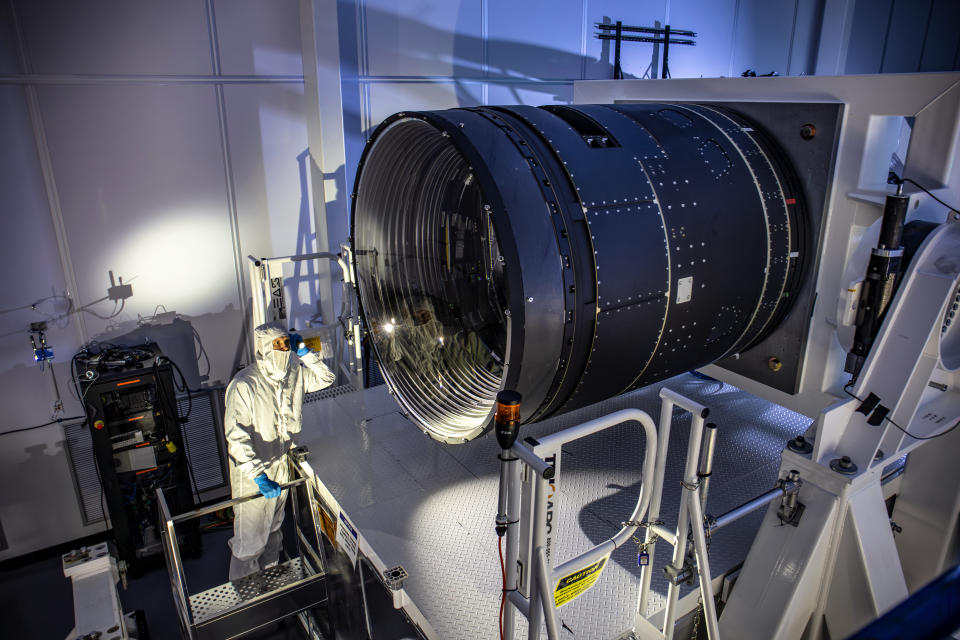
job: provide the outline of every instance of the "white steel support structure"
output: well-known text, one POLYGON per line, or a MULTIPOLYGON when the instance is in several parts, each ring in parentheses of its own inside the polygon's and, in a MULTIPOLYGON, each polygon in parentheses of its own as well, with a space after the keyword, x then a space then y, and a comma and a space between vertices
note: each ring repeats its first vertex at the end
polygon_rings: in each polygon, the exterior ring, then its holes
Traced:
POLYGON ((862 401, 852 398, 838 402, 823 412, 814 425, 814 447, 810 455, 784 451, 781 470, 798 469, 806 481, 799 496, 806 509, 798 528, 777 527, 777 510, 770 508, 726 608, 719 628, 724 636, 795 638, 846 637, 906 598, 909 592, 903 569, 918 564, 928 569, 925 576, 914 568, 913 589, 924 585, 945 569, 946 547, 953 538, 960 495, 957 470, 948 468, 955 455, 942 441, 935 444, 908 436, 897 425, 920 438, 936 437, 960 420, 960 395, 956 388, 929 387, 935 368, 944 373, 943 347, 951 332, 943 330, 945 313, 953 305, 960 281, 960 223, 953 221, 934 230, 914 258, 852 394, 862 399, 873 393, 889 408, 892 421, 870 426, 867 415, 857 411, 862 401), (926 444, 921 456, 909 460, 904 479, 916 495, 907 494, 893 520, 898 528, 909 531, 914 544, 896 543, 880 484, 882 470, 892 461, 926 444), (940 523, 931 523, 917 502, 943 502, 940 523), (855 465, 845 471, 839 462, 844 455, 855 465))
POLYGON ((128 629, 128 620, 124 615, 115 584, 122 578, 117 562, 110 552, 106 542, 89 547, 84 547, 63 555, 62 564, 65 577, 71 580, 75 615, 75 626, 66 639, 75 640, 82 638, 103 638, 125 640, 135 636, 136 629, 128 629))
MULTIPOLYGON (((283 265, 307 261, 317 261, 321 266, 333 262, 338 266, 342 274, 341 282, 342 288, 340 313, 336 316, 323 316, 334 320, 325 322, 318 328, 332 332, 335 340, 333 357, 337 366, 357 390, 361 389, 362 361, 361 338, 358 304, 355 291, 355 276, 349 247, 341 246, 341 254, 317 253, 269 258, 256 258, 248 255, 249 279, 252 291, 251 315, 253 328, 267 322, 287 322, 288 318, 284 293, 284 282, 283 265)), ((309 341, 310 330, 300 327, 305 337, 309 341)))
MULTIPOLYGON (((345 148, 343 120, 338 5, 337 0, 299 0, 299 6, 307 131, 309 150, 308 175, 308 194, 316 232, 316 252, 334 251, 337 235, 331 241, 331 227, 335 230, 347 220, 347 193, 337 193, 335 176, 345 168, 345 148)), ((329 323, 335 316, 335 302, 333 294, 333 278, 328 264, 322 262, 319 266, 322 317, 329 323)))
POLYGON ((850 283, 864 277, 870 247, 876 246, 883 201, 891 191, 873 169, 885 168, 889 152, 880 139, 890 118, 912 118, 910 145, 902 175, 913 179, 954 207, 960 198, 960 73, 873 76, 678 80, 651 82, 586 82, 575 85, 576 103, 703 101, 718 102, 830 102, 844 105, 832 182, 829 189, 815 283, 817 297, 807 338, 799 390, 791 395, 713 365, 704 369, 707 374, 816 419, 805 438, 814 444, 809 452, 783 451, 780 475, 796 469, 804 480, 798 497, 805 510, 795 526, 782 526, 777 504, 771 504, 718 623, 722 638, 812 639, 846 637, 894 606, 956 561, 952 554, 960 508, 960 466, 954 461, 960 430, 942 436, 960 421, 960 297, 960 214, 942 206, 922 191, 909 189, 908 219, 937 223, 911 261, 855 384, 842 369, 854 332, 843 312, 850 283), (880 477, 890 464, 910 453, 890 523, 880 477), (873 394, 876 404, 888 409, 887 420, 865 401, 873 394))

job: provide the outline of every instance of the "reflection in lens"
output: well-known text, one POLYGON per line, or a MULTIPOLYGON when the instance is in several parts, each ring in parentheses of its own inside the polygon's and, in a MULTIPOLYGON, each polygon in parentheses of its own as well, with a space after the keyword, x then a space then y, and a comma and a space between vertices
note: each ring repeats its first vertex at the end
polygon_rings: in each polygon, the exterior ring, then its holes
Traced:
POLYGON ((418 119, 399 120, 377 137, 357 189, 357 200, 363 203, 364 215, 355 217, 353 244, 360 289, 367 326, 383 372, 408 411, 422 423, 431 424, 437 437, 457 439, 487 422, 496 393, 500 389, 506 346, 502 262, 489 214, 483 209, 483 194, 468 163, 439 131, 418 119))

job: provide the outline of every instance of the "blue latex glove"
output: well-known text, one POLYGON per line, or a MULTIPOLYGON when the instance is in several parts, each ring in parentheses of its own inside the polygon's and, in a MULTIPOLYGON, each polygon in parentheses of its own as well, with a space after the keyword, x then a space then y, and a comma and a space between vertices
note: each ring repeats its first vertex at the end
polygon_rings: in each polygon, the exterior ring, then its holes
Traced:
POLYGON ((281 489, 279 484, 269 479, 265 472, 255 478, 255 481, 264 497, 269 498, 278 498, 281 494, 281 489))
POLYGON ((289 335, 291 348, 295 349, 298 356, 302 357, 310 353, 310 349, 306 346, 302 337, 298 334, 293 333, 289 335))

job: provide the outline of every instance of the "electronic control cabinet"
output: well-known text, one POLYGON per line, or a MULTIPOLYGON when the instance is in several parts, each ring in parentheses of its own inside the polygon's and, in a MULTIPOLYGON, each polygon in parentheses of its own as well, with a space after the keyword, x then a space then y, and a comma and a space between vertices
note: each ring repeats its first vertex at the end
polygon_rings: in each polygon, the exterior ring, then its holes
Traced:
MULTIPOLYGON (((120 557, 135 575, 147 566, 163 560, 163 552, 156 501, 156 489, 162 488, 172 514, 193 510, 194 500, 174 386, 173 367, 154 343, 130 348, 115 348, 96 354, 77 355, 78 376, 87 414, 97 469, 103 489, 103 496, 120 557)), ((200 550, 199 528, 183 528, 181 545, 187 552, 200 550)))

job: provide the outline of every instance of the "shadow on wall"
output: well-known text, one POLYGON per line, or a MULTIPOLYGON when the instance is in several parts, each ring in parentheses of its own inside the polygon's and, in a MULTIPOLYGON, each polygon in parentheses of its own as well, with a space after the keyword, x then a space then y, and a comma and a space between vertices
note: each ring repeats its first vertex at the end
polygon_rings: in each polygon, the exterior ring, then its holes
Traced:
MULTIPOLYGON (((391 113, 409 109, 434 109, 448 106, 428 103, 438 99, 436 94, 426 98, 426 103, 397 102, 386 109, 370 103, 369 86, 383 83, 452 84, 457 107, 469 107, 483 104, 482 83, 505 90, 509 100, 499 92, 491 99, 492 104, 531 103, 523 94, 541 85, 543 98, 535 101, 537 105, 552 102, 570 102, 570 92, 556 90, 578 79, 607 79, 613 77, 613 49, 608 41, 602 42, 600 58, 594 59, 561 48, 530 44, 519 40, 487 39, 465 33, 451 33, 414 19, 366 6, 360 11, 351 0, 339 0, 338 5, 343 113, 346 159, 344 183, 352 188, 357 165, 367 139, 382 119, 391 113), (393 24, 397 32, 404 34, 405 42, 421 43, 421 48, 411 47, 390 51, 390 75, 376 75, 378 70, 370 68, 370 49, 380 43, 368 39, 367 26, 372 23, 393 24), (484 50, 497 52, 497 59, 517 61, 517 66, 490 65, 484 73, 484 50), (440 59, 431 43, 452 41, 452 60, 440 59), (548 77, 536 69, 566 69, 570 72, 565 77, 548 77), (423 70, 420 75, 403 75, 404 70, 423 70), (425 71, 442 69, 442 73, 434 74, 425 71), (362 24, 357 21, 362 10, 362 24)), ((646 54, 642 48, 623 50, 624 66, 637 67, 636 60, 646 54)), ((334 227, 335 221, 328 220, 330 238, 346 238, 346 219, 341 228, 334 227)), ((652 49, 651 62, 648 71, 655 76, 657 51, 652 49)), ((346 213, 346 205, 338 202, 335 210, 346 213)), ((579 39, 569 45, 579 50, 579 39)), ((624 78, 639 77, 625 72, 624 78)), ((605 15, 603 22, 612 21, 605 15)))
POLYGON ((221 311, 197 316, 178 315, 170 320, 165 319, 141 321, 127 321, 115 325, 109 330, 95 336, 94 341, 103 344, 107 343, 123 346, 133 346, 153 342, 158 344, 163 354, 172 360, 181 370, 189 388, 195 390, 203 385, 214 387, 226 384, 236 370, 242 366, 241 359, 246 333, 238 330, 236 336, 231 337, 224 332, 224 327, 241 327, 241 312, 231 304, 221 311), (234 361, 227 366, 220 365, 216 357, 211 358, 200 335, 215 336, 220 339, 220 347, 214 353, 228 351, 234 354, 234 361), (235 343, 235 349, 228 346, 235 343))
MULTIPOLYGON (((321 317, 320 293, 317 259, 293 263, 292 276, 286 279, 288 327, 300 330, 335 320, 321 317)), ((312 173, 310 169, 311 158, 309 149, 305 149, 297 157, 300 191, 300 206, 294 255, 300 256, 318 251, 317 235, 311 208, 310 182, 312 173)), ((326 203, 327 210, 331 212, 346 211, 348 206, 346 201, 345 166, 341 165, 334 172, 322 174, 321 179, 334 182, 335 197, 326 203)), ((331 220, 328 219, 329 246, 326 251, 336 254, 340 252, 340 243, 346 240, 347 233, 345 226, 340 235, 332 235, 331 220)), ((333 309, 338 312, 342 293, 335 284, 340 278, 339 268, 334 264, 330 267, 333 284, 333 309)))
MULTIPOLYGON (((483 40, 480 36, 462 32, 450 33, 419 20, 366 6, 358 10, 354 1, 339 0, 343 94, 342 103, 347 163, 323 174, 323 179, 333 182, 335 189, 327 189, 327 249, 336 253, 349 234, 349 197, 357 166, 365 141, 380 120, 379 108, 392 112, 410 108, 437 108, 436 98, 426 97, 426 102, 370 105, 367 88, 372 82, 393 82, 390 77, 371 79, 369 65, 369 51, 359 54, 358 42, 367 23, 391 23, 404 35, 406 42, 423 43, 419 46, 388 51, 393 69, 423 69, 439 65, 446 66, 457 107, 481 105, 484 97, 478 77, 492 87, 503 87, 504 92, 498 92, 493 102, 529 102, 532 88, 537 103, 554 101, 567 102, 570 94, 557 86, 569 87, 568 82, 581 78, 607 78, 612 76, 612 46, 604 41, 599 59, 588 58, 570 50, 503 39, 483 40), (517 65, 492 65, 484 72, 484 50, 497 50, 497 60, 517 60, 517 65), (452 60, 442 60, 430 45, 441 40, 452 43, 452 60), (569 77, 548 77, 533 70, 569 70, 569 77), (363 11, 362 25, 358 24, 358 11, 363 11)), ((204 382, 227 381, 245 358, 247 320, 236 308, 230 308, 198 317, 179 316, 177 323, 189 324, 190 332, 177 326, 145 329, 130 320, 94 338, 100 341, 138 343, 148 338, 156 340, 182 368, 192 388, 204 382), (189 334, 197 332, 223 345, 222 327, 237 328, 229 349, 211 348, 214 372, 198 345, 190 348, 189 334), (232 359, 228 366, 217 369, 217 359, 229 353, 232 359)), ((319 310, 319 286, 316 262, 296 263, 287 288, 297 296, 287 295, 292 326, 303 327, 319 310)), ((300 193, 294 254, 299 256, 317 250, 317 236, 310 204, 310 151, 305 149, 296 156, 300 193)), ((264 92, 262 105, 293 120, 302 119, 300 89, 264 92)), ((263 142, 266 129, 250 136, 263 142)), ((339 310, 339 291, 334 292, 334 310, 339 310)), ((269 156, 261 143, 259 151, 265 162, 269 156)), ((301 52, 293 46, 286 52, 297 57, 301 52)), ((380 42, 364 41, 367 48, 377 47, 380 42)), ((241 295, 249 298, 249 282, 241 295)), ((335 283, 338 278, 336 267, 332 268, 335 283)), ((570 46, 579 50, 579 40, 570 46)), ((424 77, 424 82, 433 83, 434 79, 424 77)), ((240 259, 246 263, 246 250, 240 259)))
POLYGON ((31 551, 50 539, 50 532, 60 530, 65 522, 79 521, 78 508, 75 501, 63 498, 75 494, 69 474, 64 471, 70 467, 64 441, 58 431, 43 432, 44 442, 20 448, 15 444, 29 439, 36 443, 37 432, 24 436, 23 440, 12 441, 18 436, 7 437, 5 444, 4 464, 0 466, 0 483, 7 488, 2 497, 3 523, 5 535, 12 549, 32 546, 31 551), (43 482, 33 482, 28 486, 23 486, 26 478, 44 478, 43 482))

